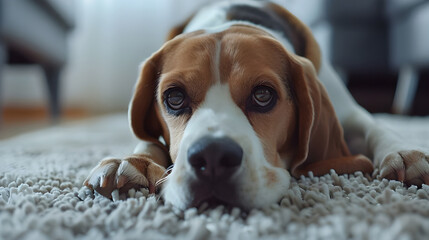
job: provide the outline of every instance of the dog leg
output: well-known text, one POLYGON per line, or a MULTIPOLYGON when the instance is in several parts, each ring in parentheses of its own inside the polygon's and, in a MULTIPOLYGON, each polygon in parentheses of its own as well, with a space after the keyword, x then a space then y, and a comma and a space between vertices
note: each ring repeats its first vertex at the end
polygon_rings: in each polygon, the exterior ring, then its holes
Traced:
POLYGON ((327 90, 334 107, 336 113, 343 127, 346 139, 362 139, 364 144, 361 151, 373 158, 375 166, 380 168, 380 177, 402 181, 409 185, 421 185, 422 183, 429 184, 429 150, 408 145, 405 141, 381 124, 376 121, 371 114, 357 104, 346 88, 341 80, 329 64, 323 61, 319 77, 327 90))
POLYGON ((404 182, 408 185, 414 185, 429 184, 429 150, 410 145, 390 130, 377 121, 375 121, 369 113, 362 109, 358 109, 343 125, 344 131, 354 136, 363 137, 366 144, 366 151, 372 155, 375 166, 379 167, 381 177, 404 182))
POLYGON ((168 158, 164 152, 156 145, 151 143, 143 142, 136 147, 135 153, 131 156, 122 159, 114 158, 108 158, 104 159, 92 170, 87 178, 84 182, 84 185, 96 191, 107 198, 111 198, 111 193, 116 189, 118 189, 120 193, 125 193, 132 188, 140 188, 144 187, 148 188, 150 193, 155 193, 155 184, 164 176, 168 162, 168 158))

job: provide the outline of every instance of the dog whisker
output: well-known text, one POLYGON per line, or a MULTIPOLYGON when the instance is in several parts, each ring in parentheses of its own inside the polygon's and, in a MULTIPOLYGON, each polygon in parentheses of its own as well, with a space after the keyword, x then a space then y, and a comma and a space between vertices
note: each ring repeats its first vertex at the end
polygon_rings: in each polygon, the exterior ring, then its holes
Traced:
POLYGON ((164 177, 160 179, 155 183, 155 187, 156 187, 162 184, 167 180, 168 176, 167 176, 165 177, 164 177))
POLYGON ((174 164, 170 165, 168 168, 167 166, 166 172, 168 172, 172 170, 174 166, 174 164))
POLYGON ((156 180, 155 187, 156 187, 162 184, 167 180, 168 176, 171 172, 173 169, 174 165, 170 165, 166 170, 162 176, 157 182, 156 180))

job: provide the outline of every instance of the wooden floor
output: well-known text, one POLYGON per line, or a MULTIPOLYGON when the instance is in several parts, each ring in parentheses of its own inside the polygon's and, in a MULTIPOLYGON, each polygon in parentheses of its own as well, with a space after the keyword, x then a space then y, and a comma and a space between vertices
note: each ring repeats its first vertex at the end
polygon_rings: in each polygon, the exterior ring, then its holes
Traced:
POLYGON ((0 139, 6 139, 18 135, 22 133, 33 131, 45 128, 66 122, 80 120, 94 116, 94 114, 90 114, 84 110, 80 109, 65 109, 62 114, 61 118, 57 121, 55 121, 50 118, 48 109, 41 107, 3 107, 1 116, 0 125, 0 139))

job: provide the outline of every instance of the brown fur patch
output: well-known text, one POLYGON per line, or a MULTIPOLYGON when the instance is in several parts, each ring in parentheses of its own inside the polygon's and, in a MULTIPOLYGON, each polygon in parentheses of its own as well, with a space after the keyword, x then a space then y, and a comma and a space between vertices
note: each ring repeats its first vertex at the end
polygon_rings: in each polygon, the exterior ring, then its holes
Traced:
POLYGON ((273 170, 269 169, 265 167, 264 170, 264 178, 266 181, 266 187, 268 187, 268 188, 274 185, 278 182, 278 178, 276 172, 273 170))
POLYGON ((142 155, 135 155, 124 159, 127 161, 132 165, 145 176, 147 175, 147 170, 148 166, 152 160, 146 156, 142 155))

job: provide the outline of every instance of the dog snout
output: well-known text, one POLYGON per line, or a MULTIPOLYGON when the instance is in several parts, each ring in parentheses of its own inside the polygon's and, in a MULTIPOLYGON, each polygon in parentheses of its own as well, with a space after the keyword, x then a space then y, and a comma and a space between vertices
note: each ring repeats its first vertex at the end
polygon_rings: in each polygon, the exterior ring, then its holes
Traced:
POLYGON ((224 137, 219 138, 206 136, 195 142, 188 150, 188 161, 199 179, 210 182, 220 180, 227 180, 232 177, 241 165, 243 156, 243 150, 240 145, 230 138, 224 137))

